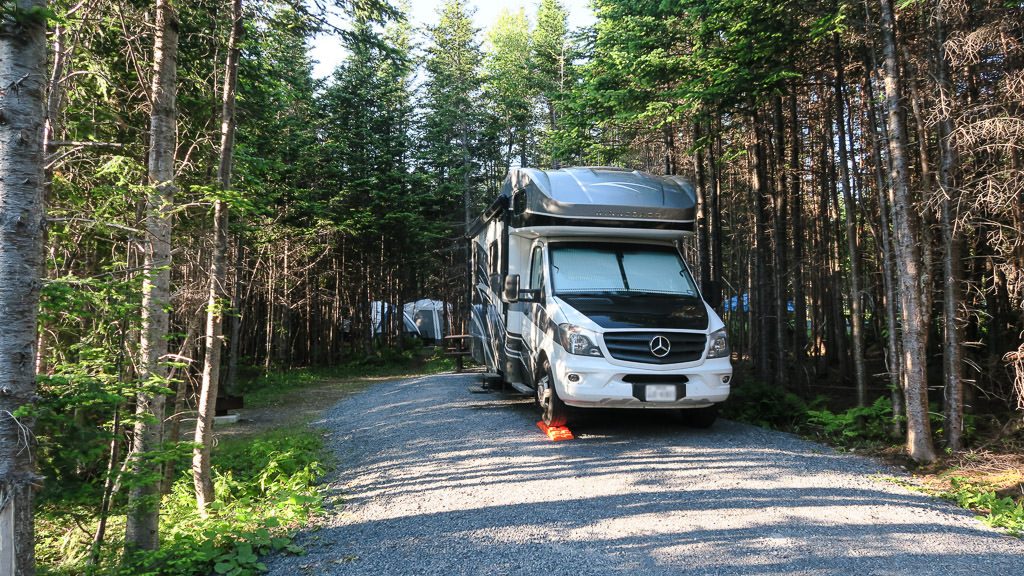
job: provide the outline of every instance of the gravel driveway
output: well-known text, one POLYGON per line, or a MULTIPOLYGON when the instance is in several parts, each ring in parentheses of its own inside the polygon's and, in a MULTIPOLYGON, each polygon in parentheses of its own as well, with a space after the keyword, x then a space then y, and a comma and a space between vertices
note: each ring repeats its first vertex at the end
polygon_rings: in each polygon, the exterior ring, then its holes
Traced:
POLYGON ((872 460, 841 454, 794 436, 722 420, 709 430, 685 429, 654 412, 608 412, 574 427, 576 441, 552 443, 535 426, 537 415, 531 401, 515 396, 470 393, 478 374, 434 376, 379 384, 328 409, 320 422, 341 463, 330 485, 343 497, 327 518, 298 537, 308 555, 270 559, 270 575, 287 576, 332 574, 386 576, 407 574, 573 576, 596 574, 668 574, 989 575, 1024 575, 1024 542, 986 528, 965 511, 881 479, 895 474, 872 460))

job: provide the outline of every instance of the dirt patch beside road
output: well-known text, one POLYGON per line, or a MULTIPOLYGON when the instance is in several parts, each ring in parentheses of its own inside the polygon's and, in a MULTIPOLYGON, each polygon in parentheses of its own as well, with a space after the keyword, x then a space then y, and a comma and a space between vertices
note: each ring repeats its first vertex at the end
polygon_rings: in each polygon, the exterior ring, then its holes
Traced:
POLYGON ((378 383, 404 378, 400 376, 386 377, 326 378, 314 384, 306 385, 286 392, 258 406, 232 410, 240 415, 237 423, 218 425, 216 430, 217 436, 228 437, 251 435, 275 429, 307 423, 317 418, 326 410, 345 398, 378 383))

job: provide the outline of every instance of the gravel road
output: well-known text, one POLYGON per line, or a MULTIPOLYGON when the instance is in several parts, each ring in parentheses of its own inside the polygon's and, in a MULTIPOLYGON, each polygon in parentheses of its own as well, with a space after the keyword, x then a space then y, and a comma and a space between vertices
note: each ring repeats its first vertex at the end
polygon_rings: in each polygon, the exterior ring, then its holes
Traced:
POLYGON ((269 560, 271 575, 491 575, 572 576, 614 574, 807 575, 1024 575, 1024 542, 988 529, 967 512, 884 480, 897 474, 875 461, 843 454, 787 434, 721 420, 710 430, 685 429, 655 412, 607 413, 576 426, 577 440, 552 443, 534 426, 538 416, 531 401, 515 396, 470 393, 479 375, 442 375, 382 383, 327 409, 319 423, 341 462, 330 484, 341 497, 327 517, 298 537, 309 554, 269 560))

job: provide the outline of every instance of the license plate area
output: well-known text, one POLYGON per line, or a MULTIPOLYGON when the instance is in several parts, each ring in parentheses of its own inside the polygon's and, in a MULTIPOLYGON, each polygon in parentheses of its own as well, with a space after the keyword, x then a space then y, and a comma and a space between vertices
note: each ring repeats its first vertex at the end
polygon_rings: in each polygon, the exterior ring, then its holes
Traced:
POLYGON ((645 400, 649 402, 674 402, 677 398, 677 389, 675 385, 661 384, 650 384, 645 386, 645 400))
POLYGON ((686 388, 687 377, 683 375, 625 375, 622 380, 632 385, 633 397, 643 402, 673 402, 685 398, 687 393, 686 388))

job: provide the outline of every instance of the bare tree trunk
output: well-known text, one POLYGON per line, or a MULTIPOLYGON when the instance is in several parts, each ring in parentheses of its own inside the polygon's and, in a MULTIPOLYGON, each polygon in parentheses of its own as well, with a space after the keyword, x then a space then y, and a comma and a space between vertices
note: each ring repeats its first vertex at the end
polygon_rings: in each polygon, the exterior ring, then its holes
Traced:
POLYGON ((793 353, 795 372, 798 376, 802 376, 806 358, 807 334, 807 316, 806 299, 803 276, 803 255, 804 233, 801 190, 800 159, 800 138, 797 97, 794 91, 789 97, 790 128, 791 134, 789 163, 790 179, 790 216, 792 231, 792 244, 793 248, 791 272, 793 287, 794 313, 794 324, 793 353))
POLYGON ((906 154, 907 145, 903 113, 900 102, 903 96, 898 63, 894 15, 891 0, 881 0, 881 32, 884 60, 883 64, 886 108, 888 117, 888 140, 890 156, 892 162, 891 175, 893 190, 893 224, 895 236, 896 267, 902 324, 903 362, 903 387, 906 399, 907 431, 907 449, 910 456, 918 462, 931 462, 936 460, 928 414, 925 338, 924 328, 926 324, 921 287, 921 254, 918 246, 913 223, 913 208, 908 187, 908 164, 906 154))
POLYGON ((953 102, 948 63, 945 56, 946 41, 943 12, 943 4, 940 0, 936 5, 936 19, 935 74, 939 98, 938 144, 939 158, 938 185, 941 196, 941 234, 944 251, 943 266, 944 285, 943 306, 944 329, 943 356, 944 378, 944 426, 947 448, 955 452, 962 448, 962 438, 964 398, 962 367, 961 329, 959 319, 960 297, 960 263, 959 242, 955 230, 957 215, 956 198, 958 194, 953 181, 958 162, 956 146, 953 135, 952 106, 953 102))
MULTIPOLYGON (((67 62, 72 56, 74 44, 69 45, 66 26, 58 24, 52 34, 52 44, 53 63, 47 87, 46 112, 43 149, 44 153, 44 204, 50 205, 52 193, 52 170, 47 161, 51 152, 51 144, 59 129, 57 120, 63 105, 64 91, 63 79, 67 62)), ((48 328, 45 321, 38 327, 36 357, 36 374, 44 374, 47 370, 46 359, 49 339, 47 338, 48 328)), ((47 244, 46 233, 44 228, 44 251, 47 244)), ((45 269, 41 269, 40 275, 45 277, 45 269)))
POLYGON ((230 392, 234 390, 237 382, 239 356, 241 352, 240 346, 241 326, 242 319, 241 312, 241 295, 245 284, 244 278, 245 249, 242 244, 240 236, 236 236, 234 282, 232 293, 229 342, 228 365, 228 370, 225 380, 226 389, 230 392))
POLYGON ((166 385, 167 369, 163 362, 167 352, 168 315, 167 308, 170 302, 171 228, 171 209, 175 196, 174 171, 176 139, 176 65, 178 34, 178 19, 168 0, 157 0, 153 74, 150 99, 152 103, 149 160, 149 194, 147 201, 145 225, 146 233, 144 264, 140 376, 143 386, 137 397, 137 421, 134 427, 132 472, 137 476, 153 475, 154 481, 135 483, 130 491, 125 540, 126 554, 136 549, 153 550, 159 547, 160 465, 146 460, 146 454, 159 448, 162 439, 165 397, 151 388, 166 385))
POLYGON ((44 102, 46 71, 45 0, 15 0, 14 5, 30 16, 16 22, 4 13, 0 15, 0 183, 0 308, 3 312, 4 327, 0 334, 0 574, 19 576, 34 575, 33 485, 37 482, 32 461, 34 451, 30 442, 32 421, 16 419, 13 414, 21 407, 32 402, 36 392, 35 376, 37 316, 43 262, 44 206, 43 198, 44 176, 44 102))
MULTIPOLYGON (((194 450, 192 468, 198 509, 201 515, 206 516, 208 506, 215 498, 210 459, 213 437, 213 422, 220 375, 223 309, 228 302, 226 286, 227 276, 226 260, 229 208, 225 201, 220 198, 215 201, 214 228, 214 250, 211 260, 205 343, 206 351, 194 441, 197 446, 194 450)), ((218 176, 221 192, 230 189, 235 127, 235 98, 238 72, 239 44, 242 28, 242 0, 232 0, 232 28, 229 40, 223 95, 221 142, 218 176)))
POLYGON ((755 361, 758 379, 763 383, 773 385, 774 373, 772 369, 772 342, 774 335, 772 328, 772 317, 773 299, 771 288, 773 283, 766 265, 770 257, 767 223, 767 190, 764 142, 758 114, 754 112, 752 119, 755 133, 751 158, 751 178, 755 209, 754 286, 755 293, 751 295, 752 304, 756 303, 756 313, 758 317, 757 336, 757 354, 755 361))
POLYGON ((709 242, 711 254, 711 283, 713 287, 713 294, 709 302, 713 307, 720 310, 722 301, 723 258, 722 253, 722 219, 720 205, 720 172, 717 165, 718 149, 720 141, 716 130, 714 139, 709 143, 708 152, 708 161, 711 182, 709 188, 710 198, 710 217, 711 229, 709 242))
POLYGON ((847 147, 845 99, 842 92, 845 84, 841 48, 838 34, 834 34, 835 63, 834 93, 839 152, 840 175, 845 216, 847 246, 850 265, 850 291, 849 300, 850 306, 854 372, 858 406, 867 406, 867 379, 864 358, 863 312, 857 231, 855 215, 856 211, 851 190, 851 182, 847 147))
MULTIPOLYGON (((701 290, 707 300, 713 289, 711 279, 711 262, 709 240, 709 211, 704 149, 699 144, 694 157, 694 166, 696 178, 697 206, 697 215, 698 265, 701 290)), ((702 134, 700 122, 695 122, 693 128, 695 141, 699 140, 702 134)))
MULTIPOLYGON (((165 438, 172 442, 178 441, 181 436, 181 418, 188 404, 187 399, 189 390, 191 387, 190 366, 192 359, 198 357, 197 351, 190 350, 193 346, 199 331, 199 323, 197 314, 189 314, 185 335, 176 358, 180 361, 184 360, 188 362, 181 377, 177 377, 178 368, 169 369, 168 380, 175 383, 175 392, 172 410, 170 415, 165 421, 165 438)), ((161 488, 162 494, 170 494, 177 473, 176 462, 169 461, 164 463, 163 478, 161 488)))
POLYGON ((878 193, 882 250, 882 273, 886 315, 886 328, 888 332, 886 362, 890 383, 891 400, 893 413, 889 432, 891 437, 898 438, 902 436, 902 428, 903 398, 901 380, 901 360, 899 352, 899 342, 896 303, 898 299, 893 281, 894 275, 889 217, 890 209, 889 190, 885 183, 883 162, 877 129, 878 123, 874 107, 874 100, 870 72, 874 67, 869 60, 865 58, 866 70, 864 84, 867 97, 865 104, 869 126, 867 132, 872 152, 872 161, 874 165, 875 185, 878 193))
POLYGON ((788 316, 786 293, 787 281, 787 271, 786 252, 787 238, 785 222, 786 214, 786 203, 785 138, 782 99, 781 95, 775 95, 772 100, 773 116, 775 172, 775 192, 773 200, 773 233, 774 255, 773 278, 776 316, 774 324, 774 344, 772 352, 774 359, 775 381, 782 386, 786 383, 786 328, 788 316))

